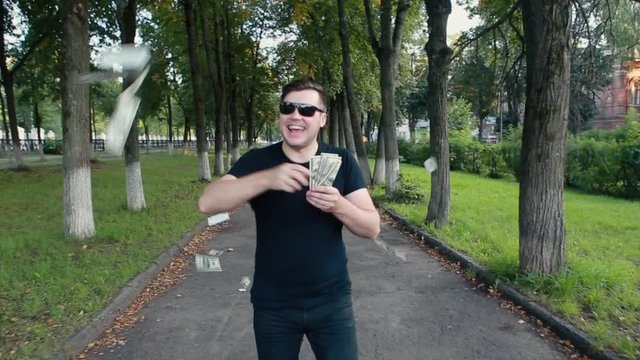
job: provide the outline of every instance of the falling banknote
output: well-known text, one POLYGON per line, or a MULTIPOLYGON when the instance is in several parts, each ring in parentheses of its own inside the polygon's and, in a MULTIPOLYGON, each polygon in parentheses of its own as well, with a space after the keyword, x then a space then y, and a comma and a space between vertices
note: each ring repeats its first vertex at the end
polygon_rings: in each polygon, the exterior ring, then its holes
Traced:
POLYGON ((321 153, 321 155, 317 155, 311 158, 309 166, 310 172, 310 190, 320 186, 332 186, 342 162, 341 158, 338 154, 328 153, 321 153))
POLYGON ((218 272, 222 271, 220 263, 219 257, 205 254, 195 254, 195 260, 196 268, 198 272, 218 272))

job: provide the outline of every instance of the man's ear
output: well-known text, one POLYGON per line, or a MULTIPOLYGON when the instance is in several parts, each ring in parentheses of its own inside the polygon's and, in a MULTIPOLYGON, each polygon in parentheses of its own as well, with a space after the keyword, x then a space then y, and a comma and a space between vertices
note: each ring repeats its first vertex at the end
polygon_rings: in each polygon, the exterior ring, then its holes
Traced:
POLYGON ((320 127, 322 128, 326 125, 327 119, 327 113, 321 113, 320 122, 320 127))

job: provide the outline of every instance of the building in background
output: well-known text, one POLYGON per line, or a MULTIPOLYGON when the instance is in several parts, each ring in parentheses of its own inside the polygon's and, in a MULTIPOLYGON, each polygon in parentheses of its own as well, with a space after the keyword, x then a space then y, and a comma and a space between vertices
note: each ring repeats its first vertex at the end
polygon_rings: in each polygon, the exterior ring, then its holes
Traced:
POLYGON ((625 62, 621 65, 616 65, 614 69, 612 81, 610 85, 597 93, 596 101, 596 105, 598 112, 592 121, 593 128, 606 130, 615 128, 624 124, 626 115, 630 107, 634 107, 640 111, 640 50, 634 60, 625 62))

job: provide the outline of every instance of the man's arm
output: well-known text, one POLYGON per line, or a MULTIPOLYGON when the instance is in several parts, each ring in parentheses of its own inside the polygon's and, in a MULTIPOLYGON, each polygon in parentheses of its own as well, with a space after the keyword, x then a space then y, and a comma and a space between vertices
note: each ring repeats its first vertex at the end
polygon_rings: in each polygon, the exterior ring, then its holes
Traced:
POLYGON ((296 192, 308 185, 309 170, 302 166, 297 164, 284 163, 273 168, 257 172, 238 178, 232 175, 226 175, 206 187, 199 199, 198 204, 199 210, 206 214, 213 214, 226 211, 230 211, 238 208, 257 196, 269 190, 279 190, 289 192, 296 192))
POLYGON ((373 238, 377 237, 380 231, 380 217, 366 188, 362 188, 352 192, 343 197, 335 187, 319 187, 307 192, 307 200, 314 206, 326 212, 330 212, 337 218, 354 234, 361 237, 369 238, 373 238))

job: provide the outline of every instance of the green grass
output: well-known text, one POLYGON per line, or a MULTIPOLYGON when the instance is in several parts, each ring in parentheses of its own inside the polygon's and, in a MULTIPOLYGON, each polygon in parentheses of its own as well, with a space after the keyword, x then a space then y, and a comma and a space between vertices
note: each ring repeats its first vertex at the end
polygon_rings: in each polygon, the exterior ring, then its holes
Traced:
POLYGON ((46 357, 59 350, 65 339, 90 321, 91 317, 134 276, 148 267, 149 263, 203 218, 196 209, 196 201, 204 184, 197 181, 198 167, 196 156, 156 154, 140 156, 147 209, 134 213, 126 210, 124 160, 100 162, 92 164, 92 184, 94 213, 97 235, 90 242, 63 240, 62 200, 62 166, 33 168, 27 172, 0 172, 0 228, 2 232, 0 243, 0 348, 0 359, 8 358, 25 359, 46 357))
POLYGON ((591 335, 600 347, 612 349, 627 358, 640 359, 640 202, 585 194, 570 190, 565 191, 565 220, 567 232, 566 241, 569 266, 566 271, 551 277, 518 277, 518 183, 506 180, 494 180, 479 176, 455 172, 451 174, 451 198, 450 226, 443 229, 423 226, 429 197, 430 178, 421 167, 403 164, 401 170, 403 181, 419 184, 427 201, 420 204, 410 205, 387 202, 382 187, 374 189, 374 197, 396 212, 453 247, 469 255, 496 275, 545 305, 591 335))

